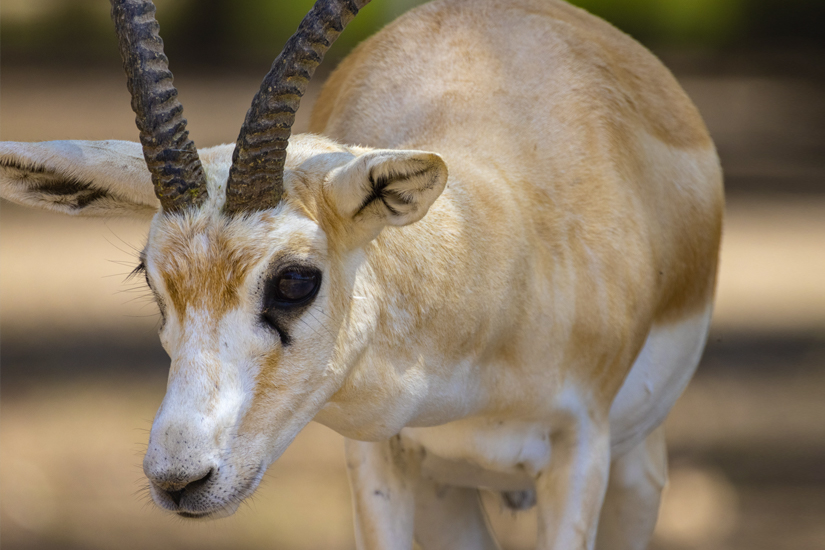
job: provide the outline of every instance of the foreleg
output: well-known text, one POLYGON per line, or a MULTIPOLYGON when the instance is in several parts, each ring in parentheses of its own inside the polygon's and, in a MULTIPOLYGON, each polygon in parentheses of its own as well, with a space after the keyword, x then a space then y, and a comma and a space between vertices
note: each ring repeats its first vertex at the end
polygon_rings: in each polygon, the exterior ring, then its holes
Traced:
POLYGON ((416 450, 405 449, 400 437, 396 436, 386 441, 374 443, 346 440, 345 446, 348 471, 352 493, 355 522, 356 545, 359 550, 411 550, 413 541, 413 526, 415 511, 415 492, 420 470, 420 460, 416 450))
POLYGON ((610 479, 600 519, 596 546, 597 550, 645 550, 653 532, 658 514, 662 490, 667 482, 667 454, 663 427, 661 426, 647 436, 645 440, 625 454, 613 460, 610 471, 610 479))
POLYGON ((607 485, 610 460, 609 430, 607 422, 598 423, 588 419, 556 433, 551 436, 551 458, 548 466, 541 471, 536 479, 536 492, 538 512, 538 550, 593 550, 595 542, 598 520, 607 485))

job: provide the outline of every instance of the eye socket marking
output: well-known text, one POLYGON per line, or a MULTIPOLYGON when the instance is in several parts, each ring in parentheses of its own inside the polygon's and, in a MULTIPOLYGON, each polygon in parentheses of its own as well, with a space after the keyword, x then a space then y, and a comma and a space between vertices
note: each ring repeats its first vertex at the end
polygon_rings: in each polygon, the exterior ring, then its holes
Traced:
POLYGON ((321 285, 322 279, 322 272, 314 267, 298 265, 288 265, 281 269, 265 283, 262 317, 263 322, 277 332, 284 346, 288 346, 291 342, 291 338, 285 327, 292 320, 297 317, 304 308, 310 304, 317 295, 321 285))
MULTIPOLYGON (((285 327, 287 323, 299 315, 302 310, 311 303, 318 293, 322 280, 322 272, 315 267, 299 265, 289 265, 281 269, 265 283, 263 306, 261 317, 263 322, 278 333, 283 345, 287 347, 291 342, 291 338, 285 327)), ((165 314, 162 302, 152 286, 149 280, 145 262, 141 261, 139 265, 127 275, 127 280, 143 274, 147 285, 152 292, 159 307, 162 319, 162 324, 165 323, 165 314)))

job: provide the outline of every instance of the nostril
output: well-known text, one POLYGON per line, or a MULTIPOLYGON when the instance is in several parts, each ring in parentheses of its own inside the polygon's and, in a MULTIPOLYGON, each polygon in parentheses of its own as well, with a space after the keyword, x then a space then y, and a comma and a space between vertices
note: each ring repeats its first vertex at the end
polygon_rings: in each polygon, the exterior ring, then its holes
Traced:
POLYGON ((214 467, 208 471, 201 477, 197 479, 192 480, 184 489, 194 489, 204 485, 210 480, 214 473, 214 467))
POLYGON ((180 490, 172 491, 167 491, 167 493, 171 499, 172 499, 176 506, 179 506, 185 488, 180 490))
POLYGON ((207 484, 213 476, 215 472, 214 468, 208 471, 201 477, 191 480, 179 489, 173 490, 168 489, 164 491, 171 499, 177 507, 179 506, 185 492, 190 493, 207 484))

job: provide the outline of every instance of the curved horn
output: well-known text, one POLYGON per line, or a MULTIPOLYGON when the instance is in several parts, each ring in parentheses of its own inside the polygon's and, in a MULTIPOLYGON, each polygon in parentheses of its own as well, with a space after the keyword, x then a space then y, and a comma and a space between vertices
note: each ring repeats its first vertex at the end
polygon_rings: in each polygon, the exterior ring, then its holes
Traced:
POLYGON ((332 44, 351 20, 371 0, 318 0, 274 62, 252 102, 237 140, 227 184, 225 210, 230 213, 271 208, 277 205, 283 195, 283 174, 288 141, 300 101, 315 70, 332 44))
POLYGON ((157 195, 165 212, 179 211, 186 205, 198 205, 206 196, 206 180, 194 143, 189 139, 186 124, 168 66, 168 60, 163 51, 163 43, 158 33, 160 27, 154 17, 155 7, 150 0, 111 0, 112 12, 127 80, 145 157, 157 195))

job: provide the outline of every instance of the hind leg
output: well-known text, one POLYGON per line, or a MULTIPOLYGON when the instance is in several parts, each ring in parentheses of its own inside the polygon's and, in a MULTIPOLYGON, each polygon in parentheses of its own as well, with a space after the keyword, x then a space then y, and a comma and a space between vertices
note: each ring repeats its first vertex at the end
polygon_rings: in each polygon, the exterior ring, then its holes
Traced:
POLYGON ((491 535, 488 529, 477 490, 441 484, 422 478, 417 485, 415 499, 416 503, 415 520, 415 541, 425 550, 497 550, 498 546, 491 535))
POLYGON ((667 454, 663 427, 659 426, 641 443, 612 462, 608 487, 600 518, 597 537, 596 550, 643 550, 647 547, 653 532, 658 514, 661 492, 667 480, 667 454))

